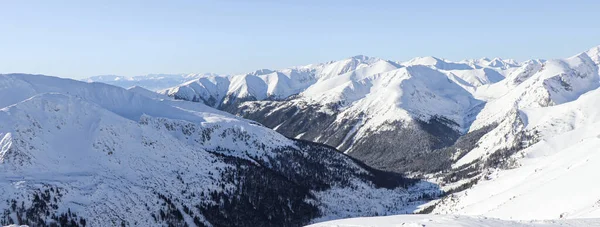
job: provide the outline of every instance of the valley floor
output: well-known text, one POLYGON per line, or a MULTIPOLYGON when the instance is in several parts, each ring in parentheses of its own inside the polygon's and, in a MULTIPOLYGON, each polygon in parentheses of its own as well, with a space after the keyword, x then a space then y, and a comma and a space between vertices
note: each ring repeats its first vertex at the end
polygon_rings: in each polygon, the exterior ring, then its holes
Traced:
POLYGON ((557 220, 535 221, 511 221, 479 216, 442 215, 441 215, 396 215, 392 216, 353 218, 336 220, 319 223, 307 226, 308 227, 397 227, 401 226, 406 227, 477 227, 481 226, 494 227, 504 227, 508 226, 519 227, 555 227, 559 226, 564 227, 599 226, 600 226, 600 219, 569 219, 557 220))

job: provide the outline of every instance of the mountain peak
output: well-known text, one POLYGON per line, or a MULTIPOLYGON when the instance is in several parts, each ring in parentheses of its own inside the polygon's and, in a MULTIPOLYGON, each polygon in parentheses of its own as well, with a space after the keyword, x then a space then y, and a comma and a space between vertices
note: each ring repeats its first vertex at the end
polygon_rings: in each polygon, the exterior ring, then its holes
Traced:
POLYGON ((596 64, 600 64, 600 46, 596 46, 592 48, 585 52, 596 64))
POLYGON ((422 65, 433 66, 437 64, 439 62, 445 62, 444 60, 431 56, 427 56, 423 57, 416 57, 410 60, 403 64, 410 65, 422 65))
POLYGON ((269 69, 259 69, 254 71, 248 74, 253 75, 261 75, 270 74, 276 71, 269 69))

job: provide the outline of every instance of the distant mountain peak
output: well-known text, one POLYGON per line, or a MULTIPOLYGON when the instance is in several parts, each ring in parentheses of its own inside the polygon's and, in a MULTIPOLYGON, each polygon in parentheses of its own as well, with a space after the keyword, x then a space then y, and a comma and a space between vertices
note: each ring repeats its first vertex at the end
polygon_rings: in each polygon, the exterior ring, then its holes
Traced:
POLYGON ((263 75, 270 74, 276 71, 269 69, 259 69, 254 71, 248 74, 253 75, 263 75))
POLYGON ((364 55, 356 55, 349 58, 358 60, 363 61, 367 61, 375 59, 376 59, 378 58, 371 57, 364 55))

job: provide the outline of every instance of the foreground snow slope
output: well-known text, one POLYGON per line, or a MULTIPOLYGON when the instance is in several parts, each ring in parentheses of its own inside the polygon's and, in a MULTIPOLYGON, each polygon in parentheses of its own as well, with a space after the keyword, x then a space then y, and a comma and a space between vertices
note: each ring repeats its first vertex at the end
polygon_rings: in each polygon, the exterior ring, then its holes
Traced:
POLYGON ((412 212, 420 204, 424 193, 436 195, 440 191, 434 184, 406 179, 398 175, 374 170, 332 149, 307 142, 291 140, 255 122, 236 117, 201 104, 174 100, 154 95, 141 88, 125 89, 100 83, 90 83, 37 75, 11 74, 0 76, 0 182, 0 224, 27 224, 38 226, 51 224, 89 226, 135 225, 148 226, 167 225, 184 226, 297 226, 320 220, 350 217, 366 213, 370 215, 412 212))
POLYGON ((561 220, 551 221, 536 221, 520 222, 501 220, 492 218, 449 215, 444 216, 438 215, 397 215, 395 216, 375 217, 355 218, 331 221, 309 225, 309 227, 397 227, 401 226, 408 227, 479 227, 483 226, 490 227, 559 227, 600 226, 600 219, 594 219, 561 220))

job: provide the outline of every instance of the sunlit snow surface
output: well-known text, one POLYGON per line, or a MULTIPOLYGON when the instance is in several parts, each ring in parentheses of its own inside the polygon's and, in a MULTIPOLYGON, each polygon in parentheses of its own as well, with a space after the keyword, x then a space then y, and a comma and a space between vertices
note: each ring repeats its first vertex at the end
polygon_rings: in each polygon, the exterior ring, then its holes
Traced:
POLYGON ((310 225, 307 227, 480 227, 484 226, 487 227, 572 227, 595 226, 600 226, 600 219, 557 220, 547 221, 528 221, 520 222, 503 220, 483 217, 479 217, 452 215, 397 215, 395 216, 376 217, 354 218, 337 220, 310 225))

